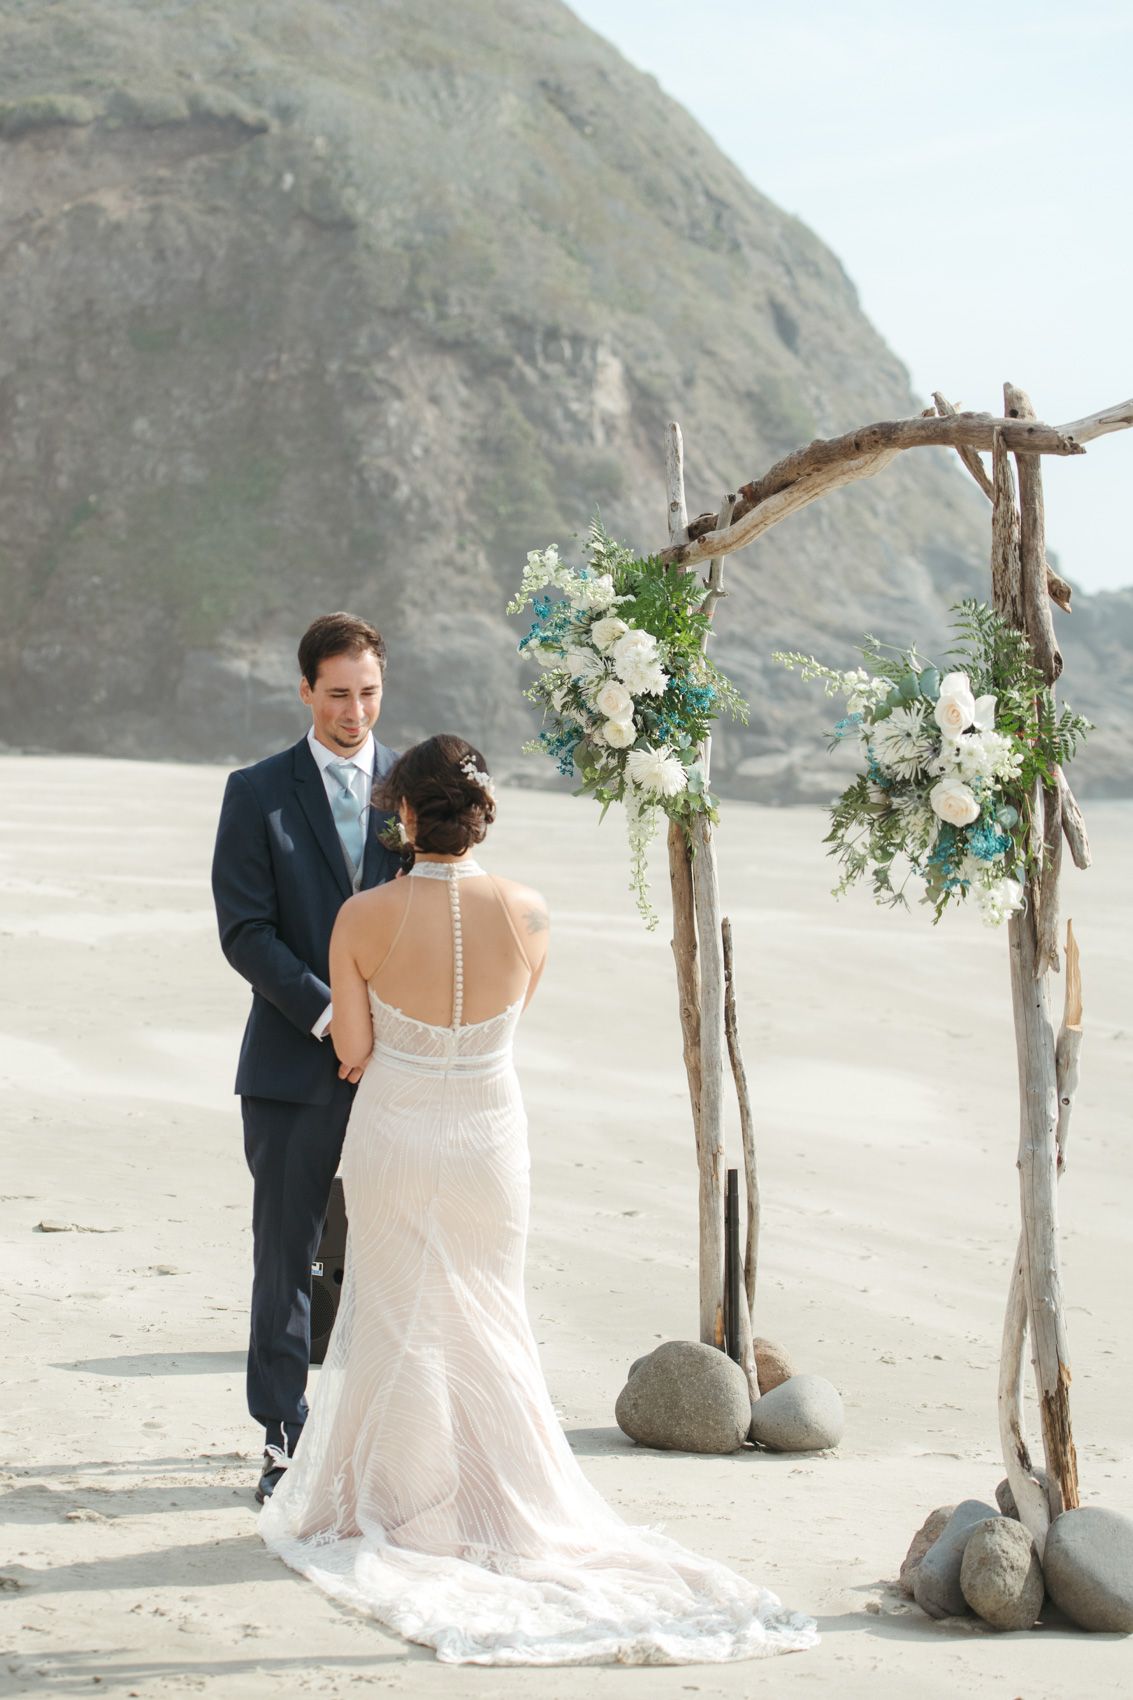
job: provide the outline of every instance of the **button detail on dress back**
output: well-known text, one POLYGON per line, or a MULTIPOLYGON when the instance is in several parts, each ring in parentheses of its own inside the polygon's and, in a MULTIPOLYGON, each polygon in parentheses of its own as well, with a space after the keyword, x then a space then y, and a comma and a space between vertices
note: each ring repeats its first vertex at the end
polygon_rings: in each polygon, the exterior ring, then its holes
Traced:
POLYGON ((448 889, 453 930, 453 1001, 452 1028, 455 1036, 461 1026, 463 1013, 463 943, 459 895, 456 878, 449 878, 448 889))

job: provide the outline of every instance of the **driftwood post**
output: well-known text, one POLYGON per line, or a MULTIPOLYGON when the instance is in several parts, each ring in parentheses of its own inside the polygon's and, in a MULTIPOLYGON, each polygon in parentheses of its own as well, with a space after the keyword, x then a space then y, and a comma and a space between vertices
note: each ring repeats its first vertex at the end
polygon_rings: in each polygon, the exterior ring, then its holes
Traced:
MULTIPOLYGON (((1020 1097, 1021 1269, 1034 1358, 1048 1480, 1046 1490, 1050 1519, 1079 1504, 1077 1466, 1069 1406, 1070 1367, 1059 1254, 1057 1204, 1059 1095, 1056 1040, 1048 1006, 1047 970, 1057 965, 1056 935, 1062 798, 1058 786, 1034 795, 1031 843, 1040 859, 1025 888, 1025 908, 1007 922, 1020 1097)), ((1034 456, 1018 453, 1020 504, 1016 509, 1014 485, 1001 435, 993 447, 993 582, 996 610, 1027 634, 1034 660, 1047 685, 1053 685, 1062 667, 1054 637, 1046 584, 1041 469, 1034 456)), ((1027 396, 1006 384, 1004 412, 1008 417, 1035 418, 1027 396)), ((1019 1506, 1040 1543, 1046 1528, 1031 1493, 1028 1507, 1019 1506)))
MULTIPOLYGON (((1058 880, 1063 837, 1078 868, 1089 867, 1090 855, 1083 818, 1063 773, 1032 800, 1031 841, 1038 853, 1024 911, 1007 923, 1021 1104, 1020 1169, 1022 1229, 1005 1321, 1000 1380, 1000 1424, 1007 1467, 1021 1515, 1041 1545, 1051 1518, 1078 1504, 1077 1468, 1069 1412, 1069 1362, 1058 1257, 1056 1193, 1078 1073, 1082 1010, 1077 951, 1068 925, 1066 1009, 1056 1042, 1047 1006, 1046 971, 1057 968, 1058 880), (1049 1484, 1045 1496, 1033 1473, 1022 1414, 1022 1362, 1029 1319, 1049 1484)), ((722 560, 810 502, 861 478, 875 475, 904 450, 927 445, 951 446, 992 502, 992 596, 997 610, 1028 636, 1036 664, 1050 685, 1062 670, 1048 602, 1070 611, 1070 588, 1045 561, 1040 455, 1082 455, 1087 441, 1133 426, 1133 398, 1057 428, 1037 421, 1025 393, 1006 385, 1004 417, 958 411, 938 393, 935 407, 917 418, 877 422, 795 451, 727 498, 723 510, 687 519, 681 428, 670 424, 667 441, 668 543, 660 558, 677 566, 711 560, 706 607, 710 613, 722 594, 722 560), (1020 504, 1016 505, 1011 456, 1019 468, 1020 504), (993 462, 990 479, 978 456, 991 451, 993 462)), ((723 1345, 723 1048, 725 1033, 740 1105, 748 1194, 748 1236, 741 1324, 750 1324, 754 1300, 759 1203, 747 1089, 734 1021, 730 928, 721 933, 714 846, 709 824, 697 817, 693 856, 680 828, 670 825, 668 845, 674 916, 672 943, 700 1182, 700 1339, 723 1345)), ((758 1396, 753 1355, 745 1364, 753 1397, 758 1396)))

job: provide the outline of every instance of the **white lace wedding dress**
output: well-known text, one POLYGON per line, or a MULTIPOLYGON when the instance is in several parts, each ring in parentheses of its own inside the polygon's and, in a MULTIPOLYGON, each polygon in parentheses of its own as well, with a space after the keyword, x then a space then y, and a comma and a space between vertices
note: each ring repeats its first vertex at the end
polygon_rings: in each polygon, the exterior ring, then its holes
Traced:
MULTIPOLYGON (((342 1167, 349 1221, 347 1261, 339 1314, 298 1451, 259 1519, 263 1539, 275 1553, 326 1591, 452 1663, 511 1665, 722 1662, 802 1649, 817 1642, 813 1621, 782 1609, 776 1596, 653 1530, 627 1525, 586 1480, 553 1413, 526 1310, 523 1281, 529 1198, 528 1130, 511 1054, 523 999, 487 1020, 464 1025, 460 887, 484 870, 468 861, 416 864, 413 875, 447 880, 452 914, 453 1020, 448 1028, 423 1023, 371 996, 375 1052, 360 1084, 345 1140, 342 1167)), ((509 916, 510 943, 527 957, 509 916)))

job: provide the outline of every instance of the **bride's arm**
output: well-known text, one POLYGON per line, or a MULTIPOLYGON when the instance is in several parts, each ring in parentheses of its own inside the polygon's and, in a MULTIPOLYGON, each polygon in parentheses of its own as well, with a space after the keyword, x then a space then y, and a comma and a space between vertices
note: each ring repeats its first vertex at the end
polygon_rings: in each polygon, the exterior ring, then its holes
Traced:
POLYGON ((357 1078, 370 1059, 373 1046, 373 1028, 366 982, 356 960, 358 937, 358 897, 348 901, 339 912, 330 942, 330 967, 333 1014, 330 1036, 341 1064, 340 1075, 344 1078, 357 1078))

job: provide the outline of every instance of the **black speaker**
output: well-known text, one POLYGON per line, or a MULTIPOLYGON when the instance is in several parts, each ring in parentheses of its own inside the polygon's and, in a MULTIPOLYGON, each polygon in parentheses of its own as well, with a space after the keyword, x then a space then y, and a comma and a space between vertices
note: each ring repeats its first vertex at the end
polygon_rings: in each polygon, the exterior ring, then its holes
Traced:
POLYGON ((321 1239, 312 1269, 311 1294, 311 1363, 321 1364, 324 1360, 338 1310, 344 1273, 346 1245, 348 1227, 342 1179, 336 1176, 333 1182, 321 1239))

